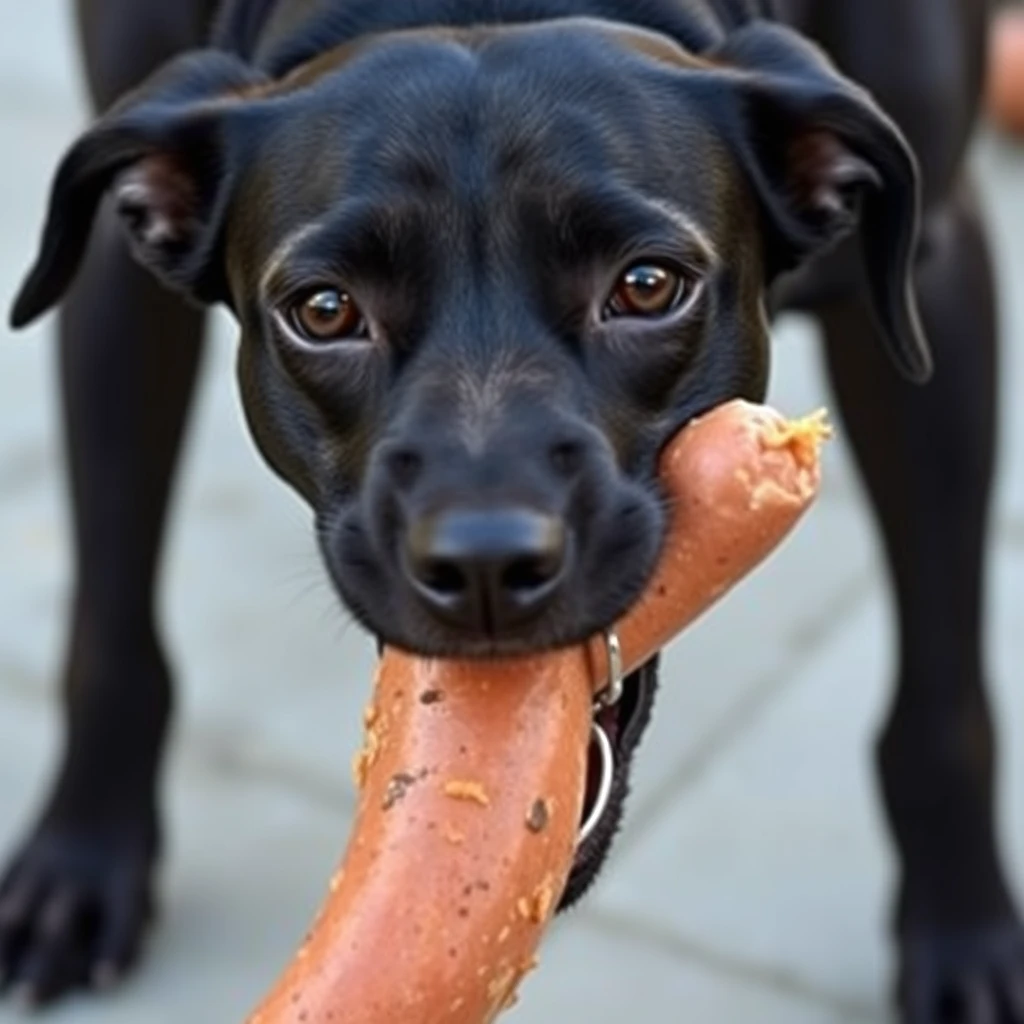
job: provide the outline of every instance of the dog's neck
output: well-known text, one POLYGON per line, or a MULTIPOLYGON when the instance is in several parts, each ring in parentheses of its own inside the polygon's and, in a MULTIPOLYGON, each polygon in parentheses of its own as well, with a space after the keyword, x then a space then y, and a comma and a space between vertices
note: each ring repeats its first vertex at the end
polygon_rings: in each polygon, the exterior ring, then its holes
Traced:
POLYGON ((366 35, 406 28, 533 22, 559 18, 585 16, 608 19, 663 33, 696 54, 715 46, 732 29, 756 17, 772 17, 774 0, 431 0, 417 3, 401 0, 225 0, 214 33, 214 43, 260 65, 274 77, 279 77, 326 51, 366 35))

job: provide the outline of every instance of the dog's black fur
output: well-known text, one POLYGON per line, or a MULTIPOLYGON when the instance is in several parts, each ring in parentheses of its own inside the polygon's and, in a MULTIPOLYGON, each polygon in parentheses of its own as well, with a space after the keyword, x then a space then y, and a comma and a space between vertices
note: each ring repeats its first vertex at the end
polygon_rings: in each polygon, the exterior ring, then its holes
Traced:
MULTIPOLYGON (((214 16, 211 4, 79 0, 80 27, 93 98, 106 115, 74 145, 58 171, 40 253, 11 317, 22 325, 62 299, 62 369, 75 510, 78 584, 67 673, 68 747, 52 798, 4 882, 0 902, 0 969, 37 1000, 122 971, 134 960, 147 916, 160 836, 155 789, 170 706, 169 678, 151 609, 162 521, 201 336, 200 305, 226 303, 242 327, 239 376, 248 424, 267 463, 310 503, 327 567, 344 602, 380 640, 422 653, 480 656, 536 650, 586 638, 611 624, 640 592, 659 550, 665 520, 653 470, 662 445, 689 418, 730 397, 763 398, 769 374, 768 309, 807 309, 823 322, 834 384, 885 536, 901 620, 900 692, 880 747, 884 795, 904 867, 896 916, 905 1022, 1024 1022, 1024 939, 998 859, 992 826, 991 727, 984 694, 980 628, 984 533, 993 448, 994 307, 986 249, 962 165, 976 116, 987 10, 983 0, 797 0, 775 6, 741 0, 235 0, 214 16), (347 339, 316 343, 301 334, 303 303, 326 286, 353 296, 366 326, 347 339), (650 316, 618 305, 624 272, 641 264, 677 274, 676 302, 650 316), (509 584, 509 543, 545 556, 509 584)), ((600 868, 622 813, 631 756, 650 715, 657 678, 653 662, 638 673, 611 728, 621 753, 611 810, 581 853, 564 904, 581 896, 600 868)))

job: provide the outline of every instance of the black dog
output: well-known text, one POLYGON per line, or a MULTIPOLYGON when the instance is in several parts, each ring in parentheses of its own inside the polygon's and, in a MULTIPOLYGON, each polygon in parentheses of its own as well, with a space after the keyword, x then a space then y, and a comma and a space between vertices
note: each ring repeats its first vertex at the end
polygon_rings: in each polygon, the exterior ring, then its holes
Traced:
MULTIPOLYGON (((252 433, 269 464, 311 504, 325 561, 342 599, 379 640, 421 652, 483 656, 542 648, 590 637, 619 616, 641 590, 659 550, 664 518, 652 471, 661 445, 690 417, 730 397, 762 398, 768 375, 768 309, 801 308, 822 321, 834 386, 884 533, 902 630, 898 698, 879 746, 883 791, 904 868, 896 915, 903 1019, 911 1024, 1024 1022, 1024 937, 994 845, 991 731, 980 648, 983 551, 993 449, 995 322, 988 255, 964 170, 982 76, 987 9, 981 0, 801 0, 777 12, 752 0, 252 0, 230 4, 217 16, 210 47, 178 55, 206 39, 210 3, 80 0, 80 26, 93 98, 102 109, 173 56, 74 145, 58 172, 39 259, 13 309, 22 325, 63 298, 60 350, 76 522, 77 588, 67 672, 67 753, 51 799, 1 889, 0 970, 38 1000, 124 971, 134 958, 151 906, 151 871, 160 847, 156 787, 170 704, 170 680, 152 611, 152 593, 167 496, 203 331, 197 304, 227 303, 243 329, 238 376, 252 433)), ((631 755, 651 711, 656 666, 646 666, 609 724, 621 753, 612 806, 576 864, 565 903, 577 898, 597 873, 621 816, 631 755)))

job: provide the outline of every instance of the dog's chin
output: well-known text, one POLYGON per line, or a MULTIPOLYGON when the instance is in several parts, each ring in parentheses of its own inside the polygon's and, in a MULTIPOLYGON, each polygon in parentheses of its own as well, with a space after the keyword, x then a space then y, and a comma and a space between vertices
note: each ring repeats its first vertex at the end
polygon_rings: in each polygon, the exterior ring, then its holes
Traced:
POLYGON ((383 645, 393 647, 410 655, 435 658, 485 661, 499 659, 525 658, 582 644, 604 632, 603 622, 614 622, 617 616, 595 618, 589 617, 576 623, 541 622, 517 632, 504 632, 499 635, 481 635, 438 626, 431 622, 415 625, 409 629, 396 629, 384 622, 376 629, 368 622, 364 622, 383 645))
POLYGON ((650 571, 645 565, 641 572, 633 571, 625 581, 620 577, 614 593, 589 601, 586 608, 553 607, 541 616, 514 629, 506 629, 498 633, 464 630, 440 621, 416 607, 415 600, 383 602, 380 606, 363 591, 352 589, 352 573, 342 575, 336 585, 342 601, 365 629, 374 635, 381 644, 414 656, 468 660, 490 660, 533 656, 585 643, 600 636, 622 617, 641 595, 650 571))

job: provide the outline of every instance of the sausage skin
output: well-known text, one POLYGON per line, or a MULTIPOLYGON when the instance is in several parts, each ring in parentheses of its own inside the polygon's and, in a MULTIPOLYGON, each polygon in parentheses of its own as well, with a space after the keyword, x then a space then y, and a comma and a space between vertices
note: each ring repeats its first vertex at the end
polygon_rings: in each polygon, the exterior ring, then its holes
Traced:
MULTIPOLYGON (((800 420, 788 420, 770 407, 735 399, 692 421, 664 450, 660 464, 660 479, 671 508, 669 532, 658 564, 640 599, 616 626, 626 672, 638 668, 763 562, 782 542, 812 503, 820 486, 820 449, 832 432, 822 411, 800 420)), ((604 644, 591 644, 595 681, 608 677, 604 644)))
MULTIPOLYGON (((594 693, 605 684, 604 643, 594 643, 528 658, 490 662, 425 660, 388 649, 379 665, 372 704, 366 711, 366 740, 353 768, 361 791, 357 815, 343 864, 331 883, 329 894, 303 946, 248 1024, 487 1024, 514 1000, 519 982, 530 969, 571 870, 582 815, 594 693)), ((821 416, 793 423, 765 407, 734 400, 688 425, 663 453, 661 479, 672 509, 665 551, 643 597, 617 625, 626 671, 641 664, 766 558, 794 526, 819 491, 819 448, 828 431, 821 416)))

